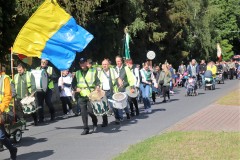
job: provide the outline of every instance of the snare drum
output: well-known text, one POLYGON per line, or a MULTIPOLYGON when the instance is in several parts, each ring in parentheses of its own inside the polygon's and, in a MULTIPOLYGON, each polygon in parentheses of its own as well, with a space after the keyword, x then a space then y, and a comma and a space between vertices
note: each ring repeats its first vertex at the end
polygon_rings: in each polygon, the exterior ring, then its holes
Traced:
POLYGON ((30 114, 36 112, 38 108, 36 104, 35 97, 31 96, 29 96, 24 98, 19 102, 21 102, 24 115, 25 114, 30 114))
POLYGON ((46 92, 48 87, 48 77, 47 72, 43 69, 41 70, 31 70, 31 72, 33 75, 35 79, 36 86, 37 92, 42 92, 42 91, 46 92))
POLYGON ((91 104, 93 109, 93 113, 97 116, 101 116, 107 114, 109 110, 106 95, 105 97, 105 92, 102 90, 98 91, 94 91, 90 93, 89 98, 91 104))
POLYGON ((113 107, 117 109, 125 109, 123 108, 127 107, 127 95, 125 93, 119 92, 120 93, 115 93, 112 97, 113 100, 110 101, 113 103, 113 107))
POLYGON ((103 96, 101 100, 91 101, 90 99, 91 106, 92 104, 93 112, 96 116, 100 116, 105 115, 107 114, 109 110, 106 96, 103 96))

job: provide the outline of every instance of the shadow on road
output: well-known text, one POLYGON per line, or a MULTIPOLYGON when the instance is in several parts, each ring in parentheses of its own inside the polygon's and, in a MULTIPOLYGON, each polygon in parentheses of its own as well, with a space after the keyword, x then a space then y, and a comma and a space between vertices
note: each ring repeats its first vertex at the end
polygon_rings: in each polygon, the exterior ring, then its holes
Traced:
MULTIPOLYGON (((46 151, 38 152, 34 152, 18 155, 17 158, 19 160, 38 160, 49 156, 53 154, 55 152, 52 150, 44 150, 46 151)), ((5 159, 3 160, 7 160, 9 159, 5 159)))
POLYGON ((46 142, 47 140, 47 138, 41 138, 37 139, 34 137, 23 137, 22 141, 20 142, 22 143, 18 143, 20 144, 16 146, 30 146, 37 143, 46 142))

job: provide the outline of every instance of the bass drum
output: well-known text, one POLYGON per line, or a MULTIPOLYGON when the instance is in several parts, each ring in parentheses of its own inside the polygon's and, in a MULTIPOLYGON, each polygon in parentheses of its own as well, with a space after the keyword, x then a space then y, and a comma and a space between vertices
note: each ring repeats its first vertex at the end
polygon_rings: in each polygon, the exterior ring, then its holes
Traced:
POLYGON ((37 92, 46 92, 48 87, 48 76, 47 72, 43 69, 41 70, 31 70, 31 72, 33 75, 35 79, 36 86, 37 92))
POLYGON ((36 104, 35 97, 33 96, 29 96, 24 98, 19 102, 21 102, 24 115, 25 114, 30 114, 36 112, 38 108, 36 104))
POLYGON ((113 107, 117 109, 125 109, 123 108, 127 107, 127 95, 125 93, 119 92, 120 93, 115 93, 112 97, 113 100, 110 101, 113 103, 113 107))

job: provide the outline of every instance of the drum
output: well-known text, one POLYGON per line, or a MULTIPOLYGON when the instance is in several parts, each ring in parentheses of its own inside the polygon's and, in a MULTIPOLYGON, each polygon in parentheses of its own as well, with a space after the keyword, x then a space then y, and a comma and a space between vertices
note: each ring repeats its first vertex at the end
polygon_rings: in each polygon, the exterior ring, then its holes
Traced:
POLYGON ((25 114, 30 114, 36 112, 38 108, 36 104, 35 97, 33 96, 29 96, 24 98, 19 102, 21 102, 24 115, 25 114))
POLYGON ((110 101, 113 103, 113 107, 117 109, 124 109, 127 105, 127 95, 125 93, 119 92, 120 93, 115 93, 112 97, 113 100, 110 101))
POLYGON ((102 90, 98 91, 94 91, 90 93, 89 98, 91 104, 93 109, 93 113, 97 116, 99 116, 106 115, 108 112, 109 111, 107 99, 105 95, 105 92, 102 90))
POLYGON ((43 69, 41 70, 31 70, 31 72, 33 75, 34 76, 37 90, 37 92, 46 92, 48 87, 48 76, 47 72, 43 69))

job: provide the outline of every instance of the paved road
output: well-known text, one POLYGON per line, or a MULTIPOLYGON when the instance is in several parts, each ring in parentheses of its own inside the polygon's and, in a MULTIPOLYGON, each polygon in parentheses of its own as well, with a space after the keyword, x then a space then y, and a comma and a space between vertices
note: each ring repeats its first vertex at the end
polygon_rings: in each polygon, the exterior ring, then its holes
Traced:
MULTIPOLYGON (((232 81, 226 81, 225 84, 217 85, 215 91, 205 91, 201 89, 199 91, 199 95, 195 97, 184 97, 185 92, 183 88, 177 89, 177 93, 171 96, 172 102, 161 104, 162 99, 156 98, 158 103, 153 106, 153 113, 147 114, 142 113, 139 117, 135 117, 128 121, 126 120, 120 125, 116 125, 112 123, 106 128, 98 127, 98 133, 90 134, 85 136, 81 136, 82 128, 82 124, 81 117, 74 117, 67 119, 61 120, 42 126, 35 127, 30 125, 28 128, 30 130, 24 132, 22 142, 18 144, 18 160, 36 160, 40 159, 53 160, 65 160, 69 159, 74 160, 105 160, 112 159, 113 157, 126 150, 130 145, 135 144, 149 137, 159 134, 182 119, 204 108, 218 99, 228 92, 234 90, 234 86, 239 85, 239 81, 234 80, 232 81)), ((4 152, 0 152, 0 159, 6 159, 10 156, 6 149, 4 152)), ((113 122, 113 117, 110 117, 110 122, 113 122)), ((99 117, 99 123, 102 122, 101 117, 99 117)), ((140 104, 141 111, 143 106, 140 104)))

